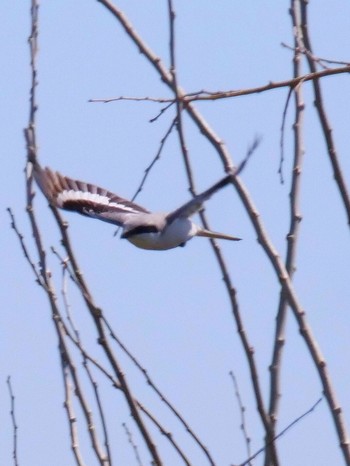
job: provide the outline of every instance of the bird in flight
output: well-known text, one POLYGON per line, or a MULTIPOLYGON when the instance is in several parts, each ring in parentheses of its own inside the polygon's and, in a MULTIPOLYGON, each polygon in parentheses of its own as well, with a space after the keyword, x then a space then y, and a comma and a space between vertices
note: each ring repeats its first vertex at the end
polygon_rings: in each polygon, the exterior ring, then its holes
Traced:
POLYGON ((237 237, 208 230, 195 224, 190 217, 201 209, 203 202, 210 198, 215 192, 232 182, 232 176, 236 176, 244 164, 240 165, 232 175, 228 175, 215 184, 174 211, 167 213, 153 213, 135 203, 122 198, 115 194, 98 186, 69 178, 47 168, 43 169, 35 162, 34 167, 35 180, 52 206, 71 211, 117 225, 122 228, 121 238, 126 239, 136 247, 149 250, 165 250, 185 245, 187 241, 195 236, 240 241, 237 237))

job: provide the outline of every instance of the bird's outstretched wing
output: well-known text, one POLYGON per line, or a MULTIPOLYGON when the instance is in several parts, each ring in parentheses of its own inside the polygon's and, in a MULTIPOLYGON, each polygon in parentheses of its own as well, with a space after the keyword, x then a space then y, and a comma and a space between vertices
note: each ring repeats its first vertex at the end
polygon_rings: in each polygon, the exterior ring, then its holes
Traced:
POLYGON ((94 185, 66 177, 57 172, 53 172, 48 168, 43 169, 39 166, 35 166, 34 170, 35 178, 40 188, 46 197, 53 206, 67 210, 75 211, 83 215, 99 219, 119 226, 123 226, 126 215, 132 214, 149 213, 146 209, 130 201, 126 200, 107 190, 94 185))
POLYGON ((214 193, 233 181, 233 179, 239 175, 244 169, 249 159, 253 154, 260 143, 261 138, 256 137, 251 146, 249 147, 245 157, 235 169, 230 174, 223 178, 218 182, 208 189, 202 193, 196 196, 191 200, 179 208, 172 212, 167 215, 166 219, 169 224, 173 222, 176 218, 183 217, 188 217, 192 215, 198 211, 201 207, 204 202, 211 197, 214 193))
POLYGON ((211 187, 202 193, 196 196, 191 200, 186 203, 179 208, 172 212, 167 215, 166 219, 169 224, 173 222, 176 218, 183 217, 189 217, 197 212, 201 208, 203 203, 212 196, 215 192, 219 190, 231 182, 232 182, 232 175, 228 175, 222 179, 211 187))

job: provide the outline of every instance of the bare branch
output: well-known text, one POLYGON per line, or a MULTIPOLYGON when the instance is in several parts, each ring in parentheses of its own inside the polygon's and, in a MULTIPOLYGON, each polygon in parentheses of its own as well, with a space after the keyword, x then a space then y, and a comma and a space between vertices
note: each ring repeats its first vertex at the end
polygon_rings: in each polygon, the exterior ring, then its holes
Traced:
MULTIPOLYGON (((237 400, 241 416, 241 422, 240 427, 242 431, 246 446, 247 450, 247 454, 250 459, 251 455, 251 439, 248 433, 246 424, 245 413, 246 409, 243 404, 239 389, 237 380, 232 370, 229 373, 233 382, 234 387, 235 391, 235 395, 237 400)), ((252 466, 251 462, 249 461, 247 465, 252 466)))
POLYGON ((150 376, 148 372, 141 364, 138 360, 130 351, 115 333, 105 317, 103 317, 104 322, 110 333, 110 335, 145 377, 147 383, 154 391, 161 400, 169 409, 181 423, 188 433, 193 439, 203 452, 212 466, 215 465, 214 461, 207 447, 206 447, 180 413, 157 386, 150 376))
MULTIPOLYGON (((296 249, 300 223, 302 218, 300 212, 299 205, 300 201, 301 175, 304 151, 303 142, 303 124, 304 106, 302 90, 302 86, 298 85, 294 89, 295 113, 294 126, 294 157, 293 168, 291 172, 290 211, 290 224, 289 231, 287 235, 287 253, 285 263, 286 270, 292 279, 296 266, 296 249)), ((280 299, 277 313, 273 352, 270 368, 270 390, 269 415, 271 420, 273 436, 275 435, 278 411, 281 395, 280 379, 282 366, 282 353, 285 342, 285 333, 288 305, 287 296, 282 288, 280 294, 280 299)), ((299 0, 291 0, 291 5, 290 12, 292 20, 294 34, 295 52, 293 61, 294 71, 294 76, 299 76, 301 71, 300 57, 301 34, 299 0)), ((265 466, 270 465, 268 451, 265 460, 265 466)), ((271 440, 267 438, 267 443, 271 440)))
POLYGON ((118 101, 127 101, 144 102, 165 103, 173 103, 174 101, 170 99, 165 98, 147 97, 149 96, 143 97, 121 96, 117 97, 110 98, 102 99, 104 98, 96 99, 89 99, 88 102, 93 103, 108 103, 118 101))
POLYGON ((183 100, 187 103, 198 101, 209 101, 230 98, 254 94, 285 87, 295 88, 300 82, 315 81, 328 76, 346 73, 350 73, 350 65, 348 64, 345 66, 336 68, 313 72, 293 78, 294 79, 272 82, 266 85, 250 88, 238 90, 220 91, 207 91, 203 90, 193 94, 192 93, 188 98, 186 94, 183 100))
POLYGON ((44 288, 46 287, 45 282, 43 281, 41 276, 36 266, 30 256, 26 245, 24 241, 24 236, 20 232, 17 226, 14 215, 11 209, 12 208, 7 208, 7 210, 10 216, 11 222, 11 227, 14 231, 20 243, 21 247, 23 253, 25 258, 30 266, 36 278, 37 283, 44 288))
MULTIPOLYGON (((316 401, 312 407, 297 418, 293 421, 276 436, 270 442, 274 442, 285 434, 287 431, 298 423, 305 417, 313 412, 322 400, 322 398, 321 398, 316 401)), ((264 452, 269 445, 265 445, 255 453, 249 458, 242 463, 241 463, 237 466, 244 466, 249 465, 250 462, 263 452, 264 452)), ((231 465, 234 466, 236 465, 231 465)))
POLYGON ((133 439, 132 433, 131 433, 126 424, 127 423, 123 423, 122 425, 125 431, 128 441, 130 444, 134 452, 135 458, 138 465, 139 466, 143 466, 138 449, 138 448, 133 439))
POLYGON ((19 466, 18 457, 18 426, 16 421, 15 410, 15 398, 14 393, 12 387, 11 376, 8 376, 7 381, 8 388, 10 397, 11 406, 10 413, 12 422, 13 430, 13 453, 12 451, 13 462, 14 466, 19 466))
MULTIPOLYGON (((333 169, 334 177, 338 187, 339 191, 346 213, 348 221, 348 225, 350 226, 350 197, 340 164, 335 145, 330 124, 325 109, 321 87, 319 79, 315 79, 312 81, 314 92, 315 100, 314 102, 324 136, 328 151, 329 159, 333 169)), ((306 55, 310 70, 313 74, 317 73, 317 70, 315 62, 312 57, 312 49, 311 42, 308 31, 308 0, 301 0, 301 23, 304 46, 311 53, 306 55)), ((350 462, 350 452, 349 454, 349 464, 350 462)))
POLYGON ((138 403, 139 408, 144 412, 147 416, 157 427, 161 433, 163 435, 166 437, 179 455, 183 461, 187 466, 191 466, 191 464, 186 456, 180 447, 174 439, 172 434, 165 429, 160 423, 157 418, 150 413, 142 404, 138 403))

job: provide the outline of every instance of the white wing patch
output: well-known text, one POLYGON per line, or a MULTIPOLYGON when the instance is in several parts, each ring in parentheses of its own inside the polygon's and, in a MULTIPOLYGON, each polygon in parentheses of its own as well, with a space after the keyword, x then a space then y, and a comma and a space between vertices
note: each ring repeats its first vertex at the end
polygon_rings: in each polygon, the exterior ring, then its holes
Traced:
POLYGON ((85 191, 76 191, 71 189, 62 191, 57 195, 56 201, 59 206, 63 207, 67 201, 87 201, 95 203, 99 205, 104 205, 110 207, 114 207, 127 212, 134 213, 138 213, 138 211, 129 206, 122 203, 111 202, 109 197, 98 194, 85 191))

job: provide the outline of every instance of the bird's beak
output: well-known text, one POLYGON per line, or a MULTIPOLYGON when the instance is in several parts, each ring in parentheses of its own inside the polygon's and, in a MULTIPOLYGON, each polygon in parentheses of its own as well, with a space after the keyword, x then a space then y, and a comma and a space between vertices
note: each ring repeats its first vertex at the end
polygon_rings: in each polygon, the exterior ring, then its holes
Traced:
POLYGON ((219 239, 223 239, 235 241, 239 241, 242 239, 240 238, 225 234, 211 231, 206 229, 202 229, 202 228, 197 231, 196 236, 200 236, 205 237, 219 239))

